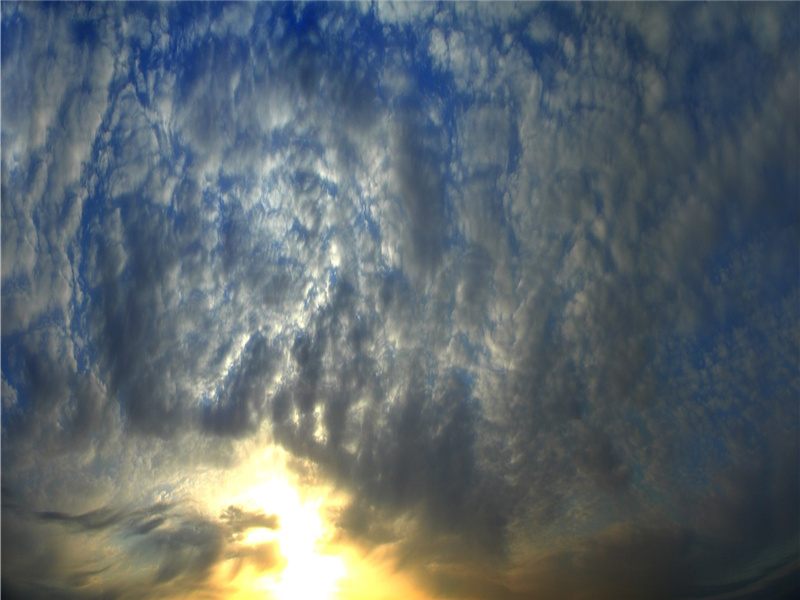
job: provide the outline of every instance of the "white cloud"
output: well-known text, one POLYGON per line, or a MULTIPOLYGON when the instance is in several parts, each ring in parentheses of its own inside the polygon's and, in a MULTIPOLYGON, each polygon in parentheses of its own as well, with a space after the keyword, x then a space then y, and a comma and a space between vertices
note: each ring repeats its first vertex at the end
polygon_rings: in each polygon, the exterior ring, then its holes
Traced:
POLYGON ((221 17, 213 22, 210 28, 212 32, 219 37, 223 37, 227 35, 234 35, 240 37, 246 36, 253 25, 253 14, 254 6, 246 4, 232 4, 224 7, 221 17))
POLYGON ((536 43, 541 44, 554 41, 557 37, 557 33, 552 24, 550 24, 546 17, 540 15, 536 15, 530 21, 526 29, 526 33, 530 39, 536 43))
POLYGON ((394 25, 408 25, 426 21, 431 18, 436 11, 436 4, 427 2, 418 2, 388 1, 386 2, 377 2, 373 5, 379 20, 384 23, 394 25))
MULTIPOLYGON (((94 51, 72 44, 67 21, 53 18, 38 27, 19 54, 17 64, 4 66, 4 89, 13 88, 15 94, 25 94, 27 98, 4 95, 4 101, 13 107, 22 103, 30 109, 4 126, 3 171, 4 200, 3 239, 3 279, 18 278, 13 293, 3 297, 6 311, 5 331, 26 328, 46 311, 57 310, 68 319, 68 306, 73 290, 69 251, 79 260, 79 246, 75 244, 85 195, 81 183, 82 172, 89 159, 93 141, 104 114, 107 101, 107 89, 113 70, 113 58, 107 48, 101 45, 94 51), (64 47, 64 51, 54 55, 47 50, 51 42, 64 47), (26 172, 34 174, 29 180, 23 176, 26 172)), ((16 17, 27 22, 29 15, 23 14, 16 17)), ((98 27, 93 20, 89 27, 98 27)))

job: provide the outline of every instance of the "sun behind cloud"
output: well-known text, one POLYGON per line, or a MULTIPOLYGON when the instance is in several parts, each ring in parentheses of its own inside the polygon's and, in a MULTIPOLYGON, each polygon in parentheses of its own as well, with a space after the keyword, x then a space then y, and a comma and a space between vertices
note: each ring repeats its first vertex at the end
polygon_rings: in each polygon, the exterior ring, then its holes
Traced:
POLYGON ((338 556, 321 552, 327 535, 319 514, 320 501, 310 499, 302 500, 298 492, 285 479, 275 476, 249 490, 247 494, 255 504, 278 515, 281 525, 275 532, 262 528, 251 530, 244 541, 248 544, 274 540, 278 542, 280 552, 287 562, 285 568, 277 574, 264 575, 256 585, 272 592, 277 600, 302 600, 308 598, 331 599, 335 597, 336 583, 346 572, 344 561, 338 556))

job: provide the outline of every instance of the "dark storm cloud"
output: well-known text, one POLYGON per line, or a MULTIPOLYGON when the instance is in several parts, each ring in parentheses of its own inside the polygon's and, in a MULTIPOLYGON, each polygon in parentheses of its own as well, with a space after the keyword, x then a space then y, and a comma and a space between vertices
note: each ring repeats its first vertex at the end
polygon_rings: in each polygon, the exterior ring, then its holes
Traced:
POLYGON ((338 517, 341 532, 367 546, 392 542, 399 566, 416 571, 437 595, 458 597, 680 597, 791 592, 798 561, 798 283, 800 116, 798 101, 798 26, 789 6, 760 6, 396 5, 49 6, 3 4, 3 178, 3 546, 26 549, 3 565, 4 592, 22 595, 93 594, 92 582, 128 581, 100 562, 70 563, 74 539, 121 535, 132 544, 132 561, 166 597, 183 585, 210 586, 210 574, 225 560, 267 571, 283 566, 275 545, 241 546, 248 529, 279 527, 278 517, 232 504, 217 520, 153 502, 188 469, 237 460, 236 445, 267 435, 354 498, 338 517), (138 474, 124 489, 131 505, 110 502, 121 473, 138 474))

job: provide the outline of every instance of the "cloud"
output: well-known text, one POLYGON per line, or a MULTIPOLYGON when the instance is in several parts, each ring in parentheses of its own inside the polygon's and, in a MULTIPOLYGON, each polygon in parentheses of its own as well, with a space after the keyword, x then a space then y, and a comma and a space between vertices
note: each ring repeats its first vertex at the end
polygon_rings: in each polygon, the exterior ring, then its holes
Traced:
MULTIPOLYGON (((99 43, 93 46, 76 39, 68 18, 60 18, 70 9, 53 6, 51 21, 31 35, 30 44, 18 42, 20 50, 4 62, 4 77, 7 82, 4 103, 13 108, 4 131, 3 168, 2 184, 6 200, 3 204, 3 281, 7 292, 3 294, 4 332, 20 331, 51 311, 69 321, 74 276, 72 258, 80 251, 74 244, 86 195, 81 188, 82 164, 88 159, 107 104, 107 89, 114 72, 114 60, 106 45, 99 43), (63 48, 63 52, 47 53, 46 46, 51 41, 63 48), (23 104, 30 107, 25 112, 16 109, 23 104)), ((13 40, 29 32, 25 7, 14 7, 4 19, 13 40)))
MULTIPOLYGON (((254 528, 278 529, 278 516, 231 505, 221 514, 219 520, 205 518, 177 504, 158 503, 140 508, 123 508, 107 506, 80 514, 51 511, 31 512, 19 505, 5 505, 4 510, 11 510, 17 521, 34 518, 41 525, 34 530, 39 535, 23 537, 23 532, 30 533, 29 527, 21 530, 12 525, 9 532, 4 531, 4 544, 13 542, 33 550, 38 540, 48 544, 33 554, 38 570, 19 571, 26 561, 10 560, 11 567, 21 576, 10 590, 25 597, 39 593, 79 597, 103 597, 101 581, 111 582, 110 597, 122 596, 147 597, 156 589, 167 595, 182 590, 216 586, 211 577, 222 564, 233 564, 232 578, 246 565, 253 565, 258 571, 282 570, 286 565, 276 542, 253 544, 245 542, 242 534, 254 528), (83 563, 68 559, 68 540, 77 533, 101 543, 119 539, 125 549, 102 556, 76 545, 74 550, 81 554, 83 563), (58 524, 71 534, 65 539, 58 530, 44 528, 48 524, 58 524), (152 572, 152 580, 142 582, 141 570, 152 572), (85 569, 87 564, 95 564, 97 568, 85 569), (44 548, 49 548, 49 554, 41 553, 44 548)), ((4 499, 13 494, 4 489, 4 499)))
POLYGON ((236 533, 240 533, 249 529, 256 528, 265 528, 274 530, 279 528, 279 515, 268 515, 258 512, 249 512, 237 506, 231 505, 222 513, 222 519, 227 522, 230 528, 236 533))
POLYGON ((411 263, 408 268, 412 271, 437 267, 442 258, 445 232, 443 165, 439 164, 435 138, 425 136, 424 130, 420 125, 411 122, 401 125, 396 134, 396 147, 392 166, 393 188, 398 196, 404 214, 397 216, 404 224, 402 230, 404 234, 399 251, 402 256, 408 256, 411 263))
POLYGON ((12 595, 67 597, 175 595, 185 586, 220 595, 219 572, 279 572, 287 565, 275 543, 249 544, 250 529, 278 530, 281 516, 222 497, 210 512, 199 509, 206 468, 235 471, 247 457, 277 443, 317 481, 334 484, 351 502, 335 510, 338 535, 368 550, 384 546, 400 570, 414 573, 432 595, 460 597, 680 597, 790 592, 796 565, 798 436, 798 348, 797 205, 800 110, 797 100, 799 33, 786 8, 543 6, 312 6, 3 6, 2 248, 3 548, 25 548, 3 565, 3 590, 12 595), (107 561, 92 549, 114 547, 107 561))
POLYGON ((434 11, 434 6, 429 4, 421 3, 396 2, 392 1, 375 5, 377 16, 381 21, 389 24, 400 25, 406 25, 413 24, 421 20, 428 20, 434 11))
POLYGON ((269 389, 271 380, 274 376, 276 357, 271 357, 269 348, 264 337, 254 336, 247 343, 242 353, 241 360, 244 364, 234 371, 233 381, 225 382, 223 390, 216 399, 216 404, 207 406, 203 413, 203 427, 220 434, 233 434, 253 432, 263 418, 261 413, 266 410, 265 391, 269 389))
POLYGON ((184 585, 189 583, 195 586, 203 582, 211 569, 221 556, 223 543, 218 530, 201 521, 192 522, 190 521, 172 530, 158 530, 138 544, 137 552, 158 556, 159 560, 153 583, 157 585, 171 582, 180 577, 184 585))

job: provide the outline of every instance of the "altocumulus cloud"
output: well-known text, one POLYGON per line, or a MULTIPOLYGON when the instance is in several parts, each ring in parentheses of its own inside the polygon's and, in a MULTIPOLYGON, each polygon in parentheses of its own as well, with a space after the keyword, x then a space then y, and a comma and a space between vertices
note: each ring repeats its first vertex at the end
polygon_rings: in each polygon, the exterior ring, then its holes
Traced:
POLYGON ((275 542, 243 544, 251 529, 280 530, 280 516, 236 504, 211 514, 191 498, 192 483, 236 467, 257 444, 277 445, 351 500, 333 518, 339 536, 368 550, 383 546, 432 598, 789 598, 798 592, 800 278, 800 21, 793 5, 384 4, 2 4, 2 587, 8 597, 139 598, 198 593, 224 598, 225 588, 212 574, 221 563, 279 573, 286 563, 275 542))

